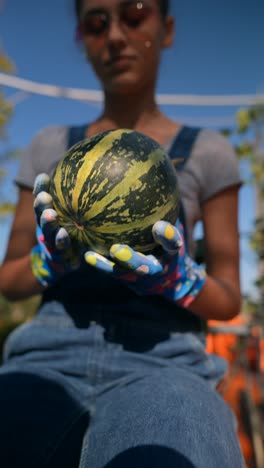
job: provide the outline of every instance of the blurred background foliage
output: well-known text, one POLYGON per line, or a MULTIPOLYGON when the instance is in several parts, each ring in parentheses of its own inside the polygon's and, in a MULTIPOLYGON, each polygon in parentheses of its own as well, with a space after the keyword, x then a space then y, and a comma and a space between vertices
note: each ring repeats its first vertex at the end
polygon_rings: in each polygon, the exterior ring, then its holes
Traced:
MULTIPOLYGON (((0 221, 3 216, 6 216, 13 212, 15 206, 11 202, 8 196, 5 195, 4 189, 6 173, 5 164, 13 158, 16 157, 16 152, 8 152, 0 151, 0 215, 0 221)), ((5 98, 4 93, 0 86, 0 141, 4 141, 7 137, 7 133, 6 128, 9 121, 12 115, 13 111, 12 104, 5 98)), ((12 73, 16 70, 14 65, 4 52, 4 51, 0 44, 0 72, 12 73)))
POLYGON ((249 244, 256 254, 257 258, 257 276, 256 285, 258 293, 258 299, 254 302, 248 298, 248 308, 253 315, 264 325, 264 318, 263 314, 264 306, 264 103, 260 102, 246 109, 240 109, 235 116, 235 124, 233 129, 226 129, 222 132, 232 140, 237 155, 239 159, 246 159, 249 165, 249 179, 245 182, 253 185, 255 193, 255 207, 254 224, 253 229, 249 236, 249 244))
MULTIPOLYGON (((31 298, 25 301, 20 301, 13 303, 11 303, 4 298, 0 292, 0 350, 2 347, 3 342, 9 333, 17 326, 33 317, 39 302, 40 298, 38 297, 31 298)), ((14 208, 14 202, 12 202, 13 197, 4 190, 5 185, 5 181, 8 176, 8 162, 19 156, 19 151, 6 152, 0 151, 0 230, 1 228, 1 222, 6 217, 12 215, 14 208)), ((3 90, 0 87, 0 142, 8 138, 7 131, 7 126, 9 121, 12 117, 13 109, 12 105, 5 97, 3 90)), ((0 71, 7 73, 13 73, 15 69, 14 65, 4 52, 0 45, 0 71)))

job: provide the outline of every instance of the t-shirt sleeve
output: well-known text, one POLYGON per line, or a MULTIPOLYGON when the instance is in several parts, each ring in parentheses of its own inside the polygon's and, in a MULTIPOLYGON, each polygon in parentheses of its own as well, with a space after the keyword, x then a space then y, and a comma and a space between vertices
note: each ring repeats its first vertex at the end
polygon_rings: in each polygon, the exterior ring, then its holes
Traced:
POLYGON ((15 179, 15 183, 20 187, 24 187, 32 189, 34 185, 34 181, 37 175, 43 172, 51 175, 56 165, 67 149, 67 127, 48 127, 43 129, 37 133, 28 146, 22 153, 18 173, 15 179))
POLYGON ((200 203, 208 199, 217 193, 231 186, 237 185, 241 187, 242 181, 240 174, 240 169, 238 159, 232 146, 226 137, 216 131, 208 129, 204 129, 200 134, 193 149, 193 154, 190 163, 192 165, 192 169, 199 183, 199 192, 200 203))

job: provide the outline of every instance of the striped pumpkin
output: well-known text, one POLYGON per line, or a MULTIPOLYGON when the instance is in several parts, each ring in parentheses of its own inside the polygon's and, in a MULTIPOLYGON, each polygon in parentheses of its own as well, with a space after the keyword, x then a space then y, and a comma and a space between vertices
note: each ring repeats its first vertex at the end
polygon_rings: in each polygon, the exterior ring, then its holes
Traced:
POLYGON ((54 203, 54 209, 58 212, 60 224, 68 230, 74 247, 78 249, 91 249, 108 256, 111 245, 115 243, 124 243, 141 252, 151 252, 155 246, 152 235, 152 225, 159 220, 166 220, 175 224, 179 210, 179 196, 176 172, 168 155, 154 140, 136 131, 124 129, 118 129, 100 133, 75 145, 67 151, 63 159, 58 163, 51 180, 51 193, 54 203))

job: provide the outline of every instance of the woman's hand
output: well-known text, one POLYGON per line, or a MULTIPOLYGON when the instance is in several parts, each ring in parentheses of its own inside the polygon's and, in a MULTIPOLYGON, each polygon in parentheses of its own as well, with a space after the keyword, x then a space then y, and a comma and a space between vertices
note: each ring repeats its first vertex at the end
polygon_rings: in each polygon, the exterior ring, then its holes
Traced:
POLYGON ((183 228, 181 224, 177 222, 175 227, 169 223, 164 221, 159 221, 154 224, 152 232, 154 239, 163 249, 164 253, 159 259, 151 255, 144 255, 135 251, 127 245, 117 244, 112 246, 110 253, 112 260, 110 260, 93 251, 89 251, 85 253, 85 259, 88 264, 117 278, 140 295, 161 295, 185 307, 189 306, 200 292, 205 282, 206 275, 204 269, 193 261, 187 254, 184 241, 183 228))
POLYGON ((41 174, 37 176, 34 185, 34 207, 37 223, 36 234, 37 240, 37 244, 31 251, 31 260, 32 272, 39 282, 45 286, 55 283, 59 278, 68 273, 77 269, 80 264, 80 260, 73 251, 68 233, 65 228, 59 226, 57 213, 52 208, 52 199, 49 193, 49 188, 50 180, 47 174, 41 174))

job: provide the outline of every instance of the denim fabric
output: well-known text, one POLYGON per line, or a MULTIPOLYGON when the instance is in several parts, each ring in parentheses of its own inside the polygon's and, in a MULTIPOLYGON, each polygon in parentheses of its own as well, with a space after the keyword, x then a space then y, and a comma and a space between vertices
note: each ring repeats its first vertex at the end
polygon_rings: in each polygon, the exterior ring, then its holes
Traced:
POLYGON ((68 468, 155 467, 240 468, 244 466, 236 432, 234 416, 215 389, 226 370, 225 362, 215 356, 208 356, 204 350, 203 336, 192 333, 170 332, 165 323, 136 319, 128 319, 125 315, 114 318, 101 313, 101 320, 92 320, 88 309, 81 314, 83 320, 67 313, 62 305, 54 301, 43 305, 34 320, 16 329, 5 342, 4 363, 0 370, 0 440, 1 468, 38 468, 45 467, 68 468))

